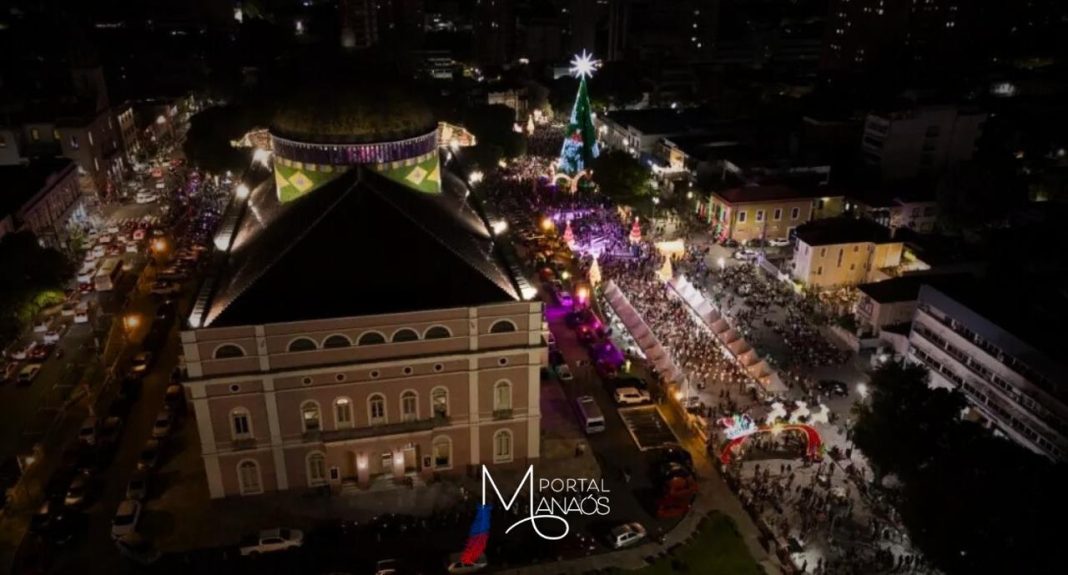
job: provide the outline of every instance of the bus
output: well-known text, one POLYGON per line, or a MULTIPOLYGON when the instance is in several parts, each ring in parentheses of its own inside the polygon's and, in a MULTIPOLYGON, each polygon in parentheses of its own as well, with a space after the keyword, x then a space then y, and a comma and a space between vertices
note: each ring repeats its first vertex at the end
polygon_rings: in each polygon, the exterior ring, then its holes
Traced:
POLYGON ((104 260, 97 272, 94 278, 94 287, 96 291, 109 291, 114 289, 123 271, 121 260, 117 257, 112 257, 104 260))
POLYGON ((605 419, 602 412, 592 396, 587 395, 576 397, 576 404, 580 423, 587 434, 599 433, 605 431, 605 419))

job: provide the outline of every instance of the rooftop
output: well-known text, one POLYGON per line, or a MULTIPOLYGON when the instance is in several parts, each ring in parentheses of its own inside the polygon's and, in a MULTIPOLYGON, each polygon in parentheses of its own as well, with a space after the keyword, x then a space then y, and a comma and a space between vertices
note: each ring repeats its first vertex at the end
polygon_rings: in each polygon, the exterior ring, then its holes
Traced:
POLYGON ((379 85, 371 87, 352 87, 336 86, 302 89, 284 101, 274 116, 271 128, 272 133, 298 141, 313 142, 361 143, 395 141, 422 135, 434 130, 437 124, 428 106, 413 90, 396 85, 379 85))
POLYGON ((27 164, 4 166, 0 166, 0 182, 3 182, 3 191, 0 195, 0 218, 4 217, 17 211, 33 198, 36 194, 49 185, 62 172, 73 165, 72 161, 66 158, 42 158, 27 164))
POLYGON ((966 274, 933 274, 929 275, 915 275, 896 277, 883 281, 858 285, 857 289, 877 303, 888 303, 914 301, 918 299, 920 290, 923 285, 947 286, 955 282, 970 281, 975 278, 966 274))
POLYGON ((764 185, 760 186, 753 186, 733 188, 712 193, 730 204, 737 204, 805 199, 829 196, 824 189, 815 188, 800 189, 782 185, 764 185))
POLYGON ((249 325, 463 307, 517 301, 520 297, 514 278, 508 273, 483 219, 464 196, 464 184, 452 174, 445 174, 442 194, 435 195, 416 192, 364 167, 356 167, 316 190, 287 203, 279 203, 271 180, 257 187, 237 228, 227 261, 206 285, 214 286, 204 312, 203 325, 209 327, 249 325))
POLYGON ((815 220, 799 226, 796 231, 797 238, 810 246, 831 245, 865 242, 882 243, 891 243, 891 235, 888 229, 872 221, 847 217, 834 218, 815 220))
POLYGON ((640 110, 622 110, 609 112, 606 117, 622 126, 630 126, 647 135, 654 134, 668 135, 672 134, 693 133, 710 130, 718 124, 714 117, 708 110, 699 108, 690 109, 653 108, 640 110))

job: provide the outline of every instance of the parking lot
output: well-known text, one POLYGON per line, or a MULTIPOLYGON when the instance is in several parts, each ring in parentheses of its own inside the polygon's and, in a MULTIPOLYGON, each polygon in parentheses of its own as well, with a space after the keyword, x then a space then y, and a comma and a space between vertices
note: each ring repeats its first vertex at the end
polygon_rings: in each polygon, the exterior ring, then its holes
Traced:
POLYGON ((662 448, 668 445, 675 445, 679 443, 678 438, 663 418, 657 406, 653 405, 648 405, 618 409, 619 415, 638 448, 643 451, 662 448))

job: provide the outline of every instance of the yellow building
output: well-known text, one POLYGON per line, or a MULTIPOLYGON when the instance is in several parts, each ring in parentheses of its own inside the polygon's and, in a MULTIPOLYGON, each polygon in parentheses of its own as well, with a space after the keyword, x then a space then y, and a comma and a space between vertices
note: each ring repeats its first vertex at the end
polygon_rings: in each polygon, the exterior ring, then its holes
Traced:
POLYGON ((902 242, 894 240, 889 230, 871 220, 842 217, 811 222, 797 229, 794 250, 792 277, 811 289, 827 289, 886 279, 887 275, 881 271, 900 266, 903 248, 902 242))
POLYGON ((712 193, 707 204, 699 207, 699 211, 713 227, 713 234, 720 239, 732 239, 743 243, 752 239, 787 239, 794 229, 812 220, 837 216, 844 212, 844 197, 840 194, 825 196, 814 196, 812 192, 797 190, 788 186, 772 185, 736 188, 712 193))

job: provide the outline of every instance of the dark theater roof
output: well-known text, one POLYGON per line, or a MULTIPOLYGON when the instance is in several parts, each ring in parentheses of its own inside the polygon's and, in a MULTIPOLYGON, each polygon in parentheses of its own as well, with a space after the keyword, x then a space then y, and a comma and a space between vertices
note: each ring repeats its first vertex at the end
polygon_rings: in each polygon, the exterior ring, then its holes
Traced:
POLYGON ((518 287, 495 249, 485 224, 463 198, 462 182, 451 174, 442 182, 446 193, 435 195, 413 191, 364 168, 355 168, 319 189, 291 202, 280 204, 270 183, 257 188, 237 229, 228 259, 208 289, 212 292, 203 312, 203 327, 251 325, 472 306, 520 300, 518 287))

